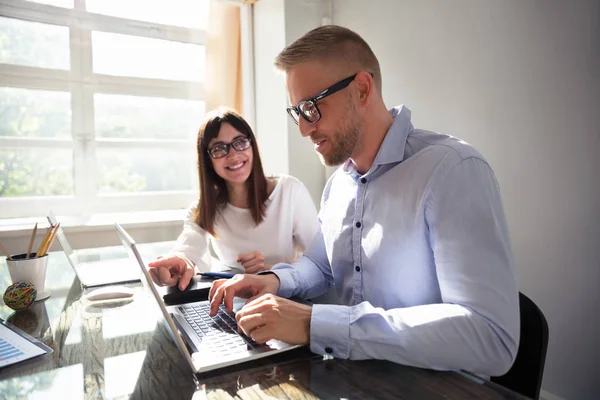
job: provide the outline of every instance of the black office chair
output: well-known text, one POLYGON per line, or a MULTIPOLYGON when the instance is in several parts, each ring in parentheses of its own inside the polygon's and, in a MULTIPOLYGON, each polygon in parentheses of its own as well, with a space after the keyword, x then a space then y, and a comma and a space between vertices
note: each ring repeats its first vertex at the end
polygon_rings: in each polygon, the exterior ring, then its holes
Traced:
POLYGON ((516 358, 514 363, 510 369, 505 375, 497 377, 492 377, 491 381, 506 387, 521 394, 534 399, 538 400, 542 381, 549 336, 548 324, 542 312, 534 302, 522 293, 519 293, 520 315, 521 326, 520 335, 520 341, 516 358))

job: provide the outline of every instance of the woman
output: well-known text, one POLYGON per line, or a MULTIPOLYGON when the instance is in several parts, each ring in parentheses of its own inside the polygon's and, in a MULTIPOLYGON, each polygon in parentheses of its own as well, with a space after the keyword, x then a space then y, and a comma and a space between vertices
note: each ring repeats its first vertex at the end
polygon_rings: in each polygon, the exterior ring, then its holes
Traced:
POLYGON ((234 111, 220 108, 209 113, 198 134, 197 144, 200 191, 199 200, 189 209, 184 222, 184 228, 170 256, 153 261, 148 265, 156 282, 162 285, 174 286, 178 281, 181 291, 185 288, 196 271, 223 270, 239 273, 254 273, 268 269, 278 262, 292 262, 310 245, 318 229, 317 211, 307 190, 299 180, 290 176, 265 177, 255 137, 250 127, 242 117, 234 111), (218 258, 218 263, 210 256, 209 243, 218 258))

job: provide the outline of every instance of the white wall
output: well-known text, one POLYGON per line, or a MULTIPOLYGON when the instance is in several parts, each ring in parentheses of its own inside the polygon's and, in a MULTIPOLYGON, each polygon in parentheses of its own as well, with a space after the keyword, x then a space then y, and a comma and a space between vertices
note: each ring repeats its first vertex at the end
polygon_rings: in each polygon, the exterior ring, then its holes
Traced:
POLYGON ((255 104, 256 122, 255 133, 258 139, 264 169, 267 174, 280 173, 289 173, 287 114, 280 108, 287 102, 284 80, 275 76, 273 65, 273 60, 285 45, 285 5, 283 0, 268 0, 257 3, 254 7, 254 42, 255 104))
MULTIPOLYGON (((288 130, 291 134, 289 140, 289 148, 290 174, 300 179, 308 188, 318 209, 322 192, 325 184, 325 168, 319 159, 314 149, 314 146, 310 139, 303 137, 300 133, 296 124, 288 116, 287 120, 288 130)), ((292 0, 287 0, 285 17, 286 25, 286 45, 291 43, 308 31, 320 25, 323 9, 320 1, 292 0)), ((286 106, 288 105, 287 96, 286 98, 286 106)))
POLYGON ((275 71, 273 64, 275 58, 282 49, 304 33, 320 24, 322 13, 322 2, 301 0, 262 0, 254 5, 254 28, 256 120, 256 129, 264 167, 267 174, 283 173, 295 176, 305 184, 317 206, 325 183, 324 169, 313 149, 311 141, 301 136, 297 128, 285 111, 288 101, 284 77, 281 73, 275 71))
POLYGON ((545 391, 567 399, 598 398, 600 318, 598 287, 600 283, 600 156, 600 2, 593 0, 548 1, 540 2, 517 0, 487 1, 459 0, 374 0, 367 3, 361 0, 334 0, 332 22, 354 29, 370 43, 382 66, 384 98, 388 106, 404 103, 412 109, 415 126, 447 133, 463 138, 481 151, 495 170, 500 184, 514 248, 520 289, 534 300, 546 315, 550 328, 550 340, 543 385, 545 391))

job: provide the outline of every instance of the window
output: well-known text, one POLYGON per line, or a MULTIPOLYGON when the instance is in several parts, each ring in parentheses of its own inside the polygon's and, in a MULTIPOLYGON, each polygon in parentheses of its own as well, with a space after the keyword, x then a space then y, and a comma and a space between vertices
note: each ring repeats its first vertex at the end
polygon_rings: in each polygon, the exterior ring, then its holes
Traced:
POLYGON ((0 0, 0 218, 44 216, 51 209, 57 214, 82 215, 91 213, 182 208, 186 206, 197 196, 196 134, 205 113, 204 90, 206 55, 205 46, 209 0, 0 0))

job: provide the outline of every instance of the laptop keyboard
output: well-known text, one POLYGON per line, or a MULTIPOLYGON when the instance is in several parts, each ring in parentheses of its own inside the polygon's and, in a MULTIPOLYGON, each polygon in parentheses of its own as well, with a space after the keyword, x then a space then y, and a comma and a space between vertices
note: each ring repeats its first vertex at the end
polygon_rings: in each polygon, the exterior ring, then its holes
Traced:
POLYGON ((225 307, 221 305, 217 314, 213 317, 209 317, 210 307, 210 302, 200 302, 202 303, 186 304, 178 307, 186 320, 192 328, 202 340, 203 346, 207 340, 207 345, 216 352, 223 354, 227 354, 242 350, 244 351, 264 346, 254 342, 252 339, 243 334, 238 332, 237 322, 233 313, 229 314, 226 312, 225 307))

